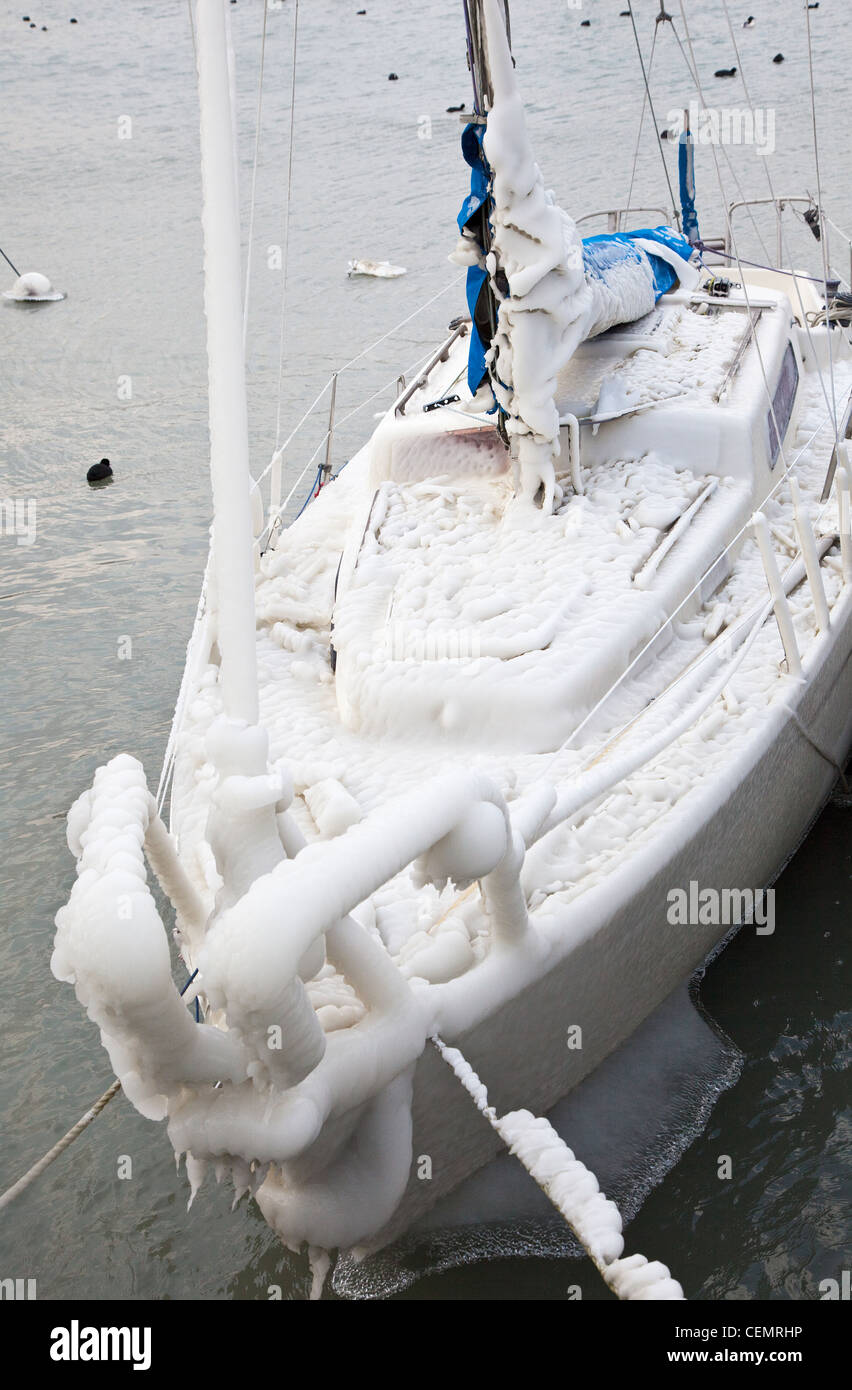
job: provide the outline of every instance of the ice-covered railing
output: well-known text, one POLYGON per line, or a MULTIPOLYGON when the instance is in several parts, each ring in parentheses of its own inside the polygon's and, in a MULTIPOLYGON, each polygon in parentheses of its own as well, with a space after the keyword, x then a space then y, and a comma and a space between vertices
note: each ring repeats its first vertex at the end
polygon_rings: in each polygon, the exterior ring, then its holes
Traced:
POLYGON ((172 980, 168 939, 147 882, 146 858, 185 928, 201 930, 207 913, 182 866, 147 787, 140 763, 122 754, 97 771, 92 788, 77 799, 68 815, 68 846, 77 859, 77 876, 68 904, 57 913, 57 930, 51 968, 56 978, 74 984, 78 998, 98 1027, 115 1071, 136 1108, 153 1119, 166 1114, 164 1097, 181 1086, 239 1080, 246 1075, 247 1058, 237 1039, 216 1029, 196 1027, 172 980))
POLYGON ((553 792, 537 788, 516 804, 514 821, 498 789, 480 774, 454 774, 392 801, 332 842, 305 845, 286 814, 292 792, 280 768, 263 769, 263 733, 223 720, 208 736, 210 754, 220 773, 208 830, 220 882, 209 913, 180 862, 136 760, 123 755, 103 767, 69 814, 69 846, 78 858, 78 876, 68 903, 59 913, 52 968, 58 978, 72 983, 101 1035, 127 1094, 145 1115, 168 1116, 175 1146, 200 1158, 239 1154, 256 1163, 287 1162, 315 1142, 328 1118, 365 1103, 421 1053, 430 1022, 383 947, 351 915, 353 909, 413 862, 422 881, 479 881, 495 943, 513 944, 530 929, 519 877, 525 850, 553 805, 553 792), (168 936, 147 883, 146 858, 177 913, 177 937, 199 972, 197 987, 208 999, 216 1022, 194 1023, 171 980, 168 936), (328 960, 358 994, 368 1012, 346 1035, 326 1037, 303 986, 328 960), (254 766, 247 774, 237 768, 248 747, 254 766))

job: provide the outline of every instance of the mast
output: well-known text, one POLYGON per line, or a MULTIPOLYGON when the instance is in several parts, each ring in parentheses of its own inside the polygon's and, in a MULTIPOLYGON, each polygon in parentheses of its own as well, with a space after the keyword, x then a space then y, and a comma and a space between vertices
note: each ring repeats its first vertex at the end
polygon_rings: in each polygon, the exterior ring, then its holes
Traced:
POLYGON ((204 252, 204 298, 207 329, 209 420, 213 501, 213 556, 224 710, 227 716, 255 724, 258 719, 254 593, 253 534, 251 525, 248 420, 242 330, 241 256, 236 163, 224 0, 196 0, 197 61, 199 86, 204 252))
MULTIPOLYGON (((482 0, 463 0, 465 16, 468 59, 474 93, 474 115, 484 118, 493 103, 493 92, 491 84, 485 35, 485 26, 482 11, 482 0)), ((511 30, 508 0, 502 0, 507 39, 511 49, 511 30)))
MULTIPOLYGON (((482 0, 463 0, 468 63, 473 87, 473 113, 471 124, 483 127, 487 125, 487 114, 493 104, 493 90, 490 72, 482 0)), ((487 346, 492 343, 497 330, 498 306, 491 275, 486 279, 482 305, 487 324, 478 322, 476 327, 487 346)), ((479 212, 478 239, 486 257, 492 253, 492 235, 490 223, 490 198, 486 198, 479 212)), ((511 30, 508 0, 501 0, 507 39, 511 48, 511 30)), ((498 431, 507 443, 502 409, 498 408, 496 424, 498 431)), ((493 361, 489 368, 489 375, 493 377, 494 367, 493 361)))

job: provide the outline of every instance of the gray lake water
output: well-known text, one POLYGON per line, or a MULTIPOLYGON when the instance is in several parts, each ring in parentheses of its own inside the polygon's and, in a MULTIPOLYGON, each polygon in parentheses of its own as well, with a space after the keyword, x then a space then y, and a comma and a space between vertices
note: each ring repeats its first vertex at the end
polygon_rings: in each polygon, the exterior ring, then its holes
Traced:
MULTIPOLYGON (((2 919, 1 1189, 13 1181, 106 1089, 109 1062, 71 992, 48 973, 54 917, 74 878, 63 815, 100 763, 122 750, 138 755, 156 784, 205 559, 210 515, 196 91, 188 8, 175 0, 32 0, 32 30, 6 0, 0 18, 0 245, 19 269, 44 271, 69 297, 57 305, 0 308, 0 495, 36 501, 37 541, 29 547, 0 536, 2 919), (114 462, 114 484, 91 491, 84 472, 104 454, 114 462), (128 636, 133 659, 118 659, 128 636)), ((423 357, 464 302, 447 257, 467 177, 458 149, 459 119, 445 108, 470 99, 459 0, 301 0, 280 422, 285 435, 333 372, 435 295, 434 303, 340 377, 338 415, 384 390, 336 435, 336 466, 365 438, 397 375, 423 357), (353 256, 388 259, 409 269, 397 280, 346 279, 353 256)), ((742 934, 710 969, 700 990, 704 1009, 744 1054, 740 1079, 716 1104, 706 1129, 649 1197, 631 1228, 630 1247, 669 1262, 691 1298, 815 1298, 820 1279, 839 1276, 848 1242, 849 1145, 849 810, 829 807, 777 885, 777 930, 771 939, 742 934), (733 1155, 733 1178, 717 1180, 718 1154, 733 1155)), ((0 1276, 37 1277, 39 1297, 263 1298, 273 1282, 298 1299, 307 1289, 306 1265, 282 1250, 252 1205, 230 1212, 230 1194, 208 1180, 190 1214, 166 1136, 120 1098, 0 1221, 0 1276), (133 1157, 133 1180, 117 1180, 119 1156, 133 1157)), ((547 181, 573 216, 626 203, 642 96, 641 76, 622 0, 514 0, 514 48, 532 136, 547 181)), ((816 192, 804 13, 797 0, 728 0, 753 103, 774 120, 774 153, 733 146, 720 159, 727 199, 767 196, 767 168, 779 193, 816 192)), ((281 280, 267 249, 284 244, 293 0, 269 11, 263 129, 258 173, 248 355, 253 469, 265 467, 276 441, 281 280)), ((812 15, 823 202, 841 226, 852 226, 848 84, 852 43, 845 0, 824 0, 812 15)), ((604 1296, 575 1260, 490 1260, 414 1284, 408 1297, 558 1298, 580 1280, 586 1297, 604 1296)), ((258 0, 232 4, 244 227, 247 232, 263 4, 258 0)), ((720 0, 688 0, 687 17, 707 100, 743 108, 740 80, 713 80, 714 69, 736 64, 720 0)), ((658 126, 695 95, 676 43, 664 26, 658 36, 651 84, 658 126)), ((665 206, 666 188, 650 120, 646 120, 632 203, 665 206)), ((721 201, 710 147, 697 150, 698 204, 705 236, 722 231, 721 201)), ((759 259, 775 244, 772 220, 742 221, 741 254, 759 259)), ((288 451, 287 476, 295 481, 323 431, 320 419, 288 451)), ((817 271, 817 248, 806 228, 790 221, 790 254, 817 271)), ((637 0, 639 32, 647 56, 657 4, 637 0)))

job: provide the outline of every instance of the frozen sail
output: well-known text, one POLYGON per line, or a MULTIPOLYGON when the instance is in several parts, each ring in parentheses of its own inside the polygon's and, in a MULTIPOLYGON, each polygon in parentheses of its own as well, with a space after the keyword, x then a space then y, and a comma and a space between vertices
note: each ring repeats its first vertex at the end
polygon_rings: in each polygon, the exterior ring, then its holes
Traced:
POLYGON ((651 310, 659 296, 680 279, 695 274, 687 263, 692 248, 669 228, 582 239, 573 220, 556 204, 533 157, 499 0, 482 0, 492 101, 485 126, 468 126, 462 145, 473 171, 472 189, 461 214, 462 238, 453 259, 470 267, 468 293, 474 324, 469 385, 475 391, 486 365, 510 441, 520 495, 532 500, 543 488, 543 506, 550 510, 555 480, 555 461, 560 452, 558 412, 555 401, 557 377, 581 342, 621 322, 633 321, 651 310), (486 275, 497 303, 496 328, 486 351, 473 301, 486 275), (475 245, 476 214, 484 198, 488 180, 490 247, 475 245))

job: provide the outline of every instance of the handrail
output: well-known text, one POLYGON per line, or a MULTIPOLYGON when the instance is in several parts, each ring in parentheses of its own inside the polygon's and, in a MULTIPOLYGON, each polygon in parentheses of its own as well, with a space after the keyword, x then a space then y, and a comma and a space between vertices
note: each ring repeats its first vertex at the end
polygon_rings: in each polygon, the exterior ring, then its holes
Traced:
POLYGON ((633 573, 633 584, 639 589, 645 588, 649 585, 663 560, 690 525, 694 517, 718 487, 718 478, 712 477, 705 486, 676 520, 651 553, 633 573))
POLYGON ((634 215, 652 213, 658 215, 664 222, 668 216, 667 210, 659 207, 652 207, 629 206, 612 209, 604 209, 584 215, 576 219, 576 225, 579 226, 591 221, 606 217, 608 232, 617 233, 621 231, 623 226, 623 220, 629 215, 634 215))
MULTIPOLYGON (((797 204, 803 204, 815 211, 819 219, 819 228, 826 246, 826 264, 830 267, 830 255, 828 233, 829 227, 845 242, 847 250, 847 263, 844 281, 852 291, 852 237, 818 207, 814 198, 808 194, 736 200, 728 205, 726 234, 724 242, 724 254, 730 259, 732 251, 732 222, 734 213, 740 209, 771 206, 776 209, 776 259, 779 270, 783 265, 782 215, 786 207, 797 204)), ((788 268, 792 271, 796 268, 792 265, 788 268)))
POLYGON ((471 320, 466 318, 456 321, 452 332, 430 359, 425 367, 403 391, 394 406, 394 416, 402 416, 405 412, 405 407, 414 394, 425 385, 432 371, 438 364, 447 360, 450 349, 459 338, 466 336, 471 320))
POLYGON ((782 229, 782 215, 787 205, 802 203, 810 207, 815 207, 813 197, 807 195, 778 196, 738 200, 729 204, 727 211, 727 227, 725 241, 725 253, 730 256, 733 250, 732 222, 734 213, 740 209, 762 206, 774 206, 776 210, 776 258, 779 269, 783 264, 782 229))
POLYGON ((749 309, 749 323, 744 331, 736 352, 721 383, 713 393, 713 400, 717 403, 721 400, 733 378, 737 375, 746 352, 752 341, 762 313, 762 308, 749 309))

